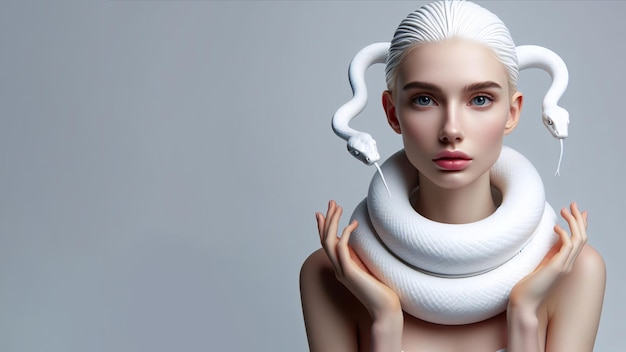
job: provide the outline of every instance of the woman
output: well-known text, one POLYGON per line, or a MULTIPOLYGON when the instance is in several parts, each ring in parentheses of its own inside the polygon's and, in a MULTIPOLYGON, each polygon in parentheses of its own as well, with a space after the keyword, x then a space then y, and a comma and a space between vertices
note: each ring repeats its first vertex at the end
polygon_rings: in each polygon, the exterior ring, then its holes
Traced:
MULTIPOLYGON (((516 129, 524 97, 517 90, 517 65, 514 45, 508 30, 496 16, 475 4, 466 2, 428 4, 408 16, 400 25, 392 41, 387 61, 387 90, 382 94, 383 106, 389 124, 395 132, 402 135, 406 156, 418 174, 419 188, 410 198, 414 210, 426 218, 440 223, 461 224, 476 222, 493 214, 500 203, 492 193, 489 171, 500 155, 504 136, 516 129)), ((461 325, 443 325, 427 322, 404 312, 397 294, 371 273, 348 243, 351 234, 360 225, 354 220, 338 235, 338 224, 343 210, 332 200, 325 215, 317 212, 316 219, 323 248, 313 253, 303 264, 300 281, 304 318, 311 351, 489 351, 592 351, 599 322, 605 286, 605 267, 601 256, 586 243, 587 212, 581 212, 575 203, 560 212, 569 226, 569 233, 557 225, 553 228, 559 239, 536 269, 511 288, 506 311, 482 321, 461 325)))

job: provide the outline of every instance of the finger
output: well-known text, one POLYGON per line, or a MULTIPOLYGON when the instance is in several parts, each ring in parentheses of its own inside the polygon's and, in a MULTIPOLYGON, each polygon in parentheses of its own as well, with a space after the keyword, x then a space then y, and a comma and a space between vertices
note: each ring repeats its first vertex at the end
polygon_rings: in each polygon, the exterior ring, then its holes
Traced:
MULTIPOLYGON (((352 233, 358 226, 358 222, 355 218, 354 220, 352 220, 350 224, 344 228, 341 238, 339 240, 339 244, 343 249, 343 247, 347 248, 348 246, 349 240, 352 233)), ((349 258, 349 250, 342 254, 347 254, 347 258, 349 258)))
POLYGON ((329 234, 333 234, 333 236, 337 238, 338 232, 338 228, 339 222, 341 218, 343 210, 341 206, 336 206, 333 210, 332 214, 329 215, 328 223, 328 232, 329 234))
POLYGON ((336 238, 338 231, 338 224, 340 220, 343 211, 341 207, 337 205, 337 203, 332 199, 329 203, 326 219, 326 228, 325 230, 327 233, 332 232, 336 238))
POLYGON ((585 229, 587 229, 588 225, 588 213, 589 212, 585 211, 582 213, 584 220, 585 229))
POLYGON ((577 220, 573 214, 571 213, 574 212, 574 208, 573 203, 570 207, 572 212, 568 211, 565 207, 561 209, 561 214, 562 216, 567 222, 571 232, 571 237, 570 235, 571 240, 576 242, 579 240, 580 236, 579 225, 577 220))
POLYGON ((351 234, 358 226, 358 221, 355 219, 353 219, 348 226, 345 227, 343 231, 341 236, 340 241, 346 243, 348 242, 351 234))
POLYGON ((579 210, 577 204, 573 202, 570 206, 571 213, 568 214, 566 211, 563 211, 564 218, 567 220, 572 234, 571 238, 573 243, 575 247, 575 256, 577 256, 579 252, 587 241, 587 236, 585 222, 583 214, 579 210))
POLYGON ((325 236, 323 246, 329 258, 336 268, 338 263, 337 258, 337 248, 338 236, 337 238, 339 220, 341 216, 342 212, 341 207, 335 206, 334 202, 331 202, 329 209, 329 214, 326 220, 326 225, 325 236))
POLYGON ((585 220, 583 213, 580 212, 577 204, 574 201, 570 206, 571 214, 575 221, 570 221, 570 227, 572 231, 572 240, 574 248, 568 260, 568 270, 571 270, 575 261, 587 242, 588 236, 587 236, 585 220))
POLYGON ((565 208, 561 209, 561 214, 568 223, 571 232, 571 236, 567 236, 567 232, 563 229, 559 227, 563 246, 567 246, 567 251, 562 250, 564 262, 561 269, 563 273, 569 273, 576 259, 584 246, 586 239, 586 232, 584 228, 584 224, 581 224, 582 220, 582 215, 579 211, 576 204, 572 203, 570 206, 570 212, 565 208))
POLYGON ((337 249, 338 261, 341 268, 343 275, 348 270, 352 268, 354 263, 352 261, 349 244, 349 239, 351 234, 358 226, 358 222, 354 219, 349 225, 344 228, 342 235, 337 245, 337 249))
POLYGON ((561 245, 558 252, 553 256, 549 263, 551 265, 558 267, 559 271, 563 270, 572 251, 573 247, 569 234, 559 225, 555 225, 554 229, 555 233, 559 236, 559 240, 561 245))
POLYGON ((580 236, 583 241, 586 242, 587 237, 585 229, 586 229, 584 217, 580 211, 577 204, 574 201, 570 206, 571 212, 574 217, 575 218, 578 225, 579 233, 580 236))
POLYGON ((319 212, 316 212, 315 214, 318 231, 321 243, 322 241, 323 243, 325 236, 325 230, 324 232, 325 226, 325 219, 323 215, 319 212))
POLYGON ((586 215, 584 214, 587 212, 581 212, 578 208, 578 204, 574 204, 576 207, 576 213, 575 215, 578 222, 578 227, 580 231, 580 235, 582 241, 580 249, 582 249, 582 246, 586 243, 588 238, 587 233, 587 220, 585 219, 586 215))
POLYGON ((326 220, 324 230, 325 233, 328 233, 328 228, 332 216, 336 210, 336 203, 332 200, 330 200, 328 204, 328 206, 326 214, 326 220))

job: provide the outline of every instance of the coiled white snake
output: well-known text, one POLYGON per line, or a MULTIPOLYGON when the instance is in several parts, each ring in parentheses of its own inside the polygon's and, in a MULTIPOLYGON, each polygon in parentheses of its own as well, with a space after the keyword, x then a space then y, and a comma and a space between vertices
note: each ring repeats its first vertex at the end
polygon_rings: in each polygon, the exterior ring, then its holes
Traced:
MULTIPOLYGON (((349 126, 349 122, 365 108, 367 101, 367 88, 365 82, 365 71, 374 64, 386 62, 390 44, 386 42, 370 44, 359 51, 354 57, 349 66, 349 80, 353 94, 353 98, 338 109, 332 117, 332 130, 341 138, 347 141, 347 148, 351 155, 368 165, 376 165, 380 158, 376 143, 370 134, 353 129, 349 126)), ((539 68, 545 70, 552 77, 552 84, 544 98, 542 106, 542 121, 550 133, 561 142, 561 151, 557 171, 558 175, 563 152, 563 139, 568 136, 569 115, 567 111, 558 105, 558 101, 567 88, 569 77, 567 67, 561 58, 555 53, 544 47, 532 45, 524 45, 516 47, 519 71, 529 68, 539 68)))
POLYGON ((553 231, 557 216, 544 199, 543 186, 535 169, 522 155, 504 146, 501 156, 490 172, 492 184, 502 192, 503 201, 494 214, 480 221, 468 224, 445 224, 428 220, 412 209, 409 202, 410 194, 417 186, 417 174, 402 150, 389 158, 381 167, 387 178, 393 198, 388 196, 379 177, 373 176, 367 198, 353 211, 352 218, 360 222, 350 239, 350 245, 373 274, 397 293, 405 312, 421 319, 435 323, 452 325, 473 323, 496 315, 505 310, 511 288, 538 265, 557 238, 553 231))
MULTIPOLYGON (((378 167, 380 156, 372 135, 349 128, 349 121, 363 110, 367 101, 367 91, 365 85, 365 72, 370 65, 386 62, 389 43, 375 43, 359 51, 350 64, 349 77, 354 96, 335 113, 331 124, 336 134, 347 141, 349 153, 368 165, 376 165, 382 178, 373 177, 367 197, 355 210, 352 217, 359 220, 360 225, 351 237, 350 244, 373 274, 397 293, 406 312, 424 320, 441 324, 466 324, 486 319, 503 311, 512 287, 539 264, 556 239, 552 229, 556 221, 556 214, 546 202, 540 177, 530 162, 512 149, 504 147, 498 161, 490 171, 491 182, 503 195, 502 203, 493 215, 475 223, 458 225, 437 223, 424 218, 410 206, 409 197, 417 186, 417 174, 402 150, 389 158, 382 167, 378 167)), ((520 70, 533 67, 546 70, 554 80, 543 101, 543 123, 554 137, 560 139, 562 157, 562 140, 568 136, 569 114, 556 103, 567 87, 568 75, 564 62, 553 51, 537 46, 518 46, 517 51, 520 70)))

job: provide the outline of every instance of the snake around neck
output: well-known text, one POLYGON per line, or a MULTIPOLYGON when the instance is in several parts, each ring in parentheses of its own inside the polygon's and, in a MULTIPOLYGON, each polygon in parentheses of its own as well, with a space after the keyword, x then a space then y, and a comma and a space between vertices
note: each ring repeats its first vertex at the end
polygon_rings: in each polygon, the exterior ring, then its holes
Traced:
MULTIPOLYGON (((553 231, 557 216, 546 202, 541 180, 531 163, 518 153, 504 146, 500 157, 490 172, 490 180, 503 196, 502 203, 491 217, 469 224, 441 224, 421 217, 411 206, 409 198, 417 186, 417 172, 408 161, 403 151, 398 152, 379 167, 380 156, 375 141, 371 135, 351 128, 348 123, 365 108, 367 101, 367 90, 365 84, 365 72, 370 65, 386 62, 390 43, 375 43, 360 50, 350 64, 349 78, 354 97, 337 110, 332 119, 332 128, 337 135, 346 141, 349 153, 366 164, 376 166, 381 177, 373 177, 367 198, 358 205, 352 216, 360 224, 351 237, 350 244, 371 272, 397 293, 406 312, 420 319, 434 323, 452 325, 473 323, 492 317, 505 310, 510 291, 517 282, 534 270, 557 239, 553 231)), ((563 151, 563 139, 568 136, 569 114, 557 104, 568 84, 568 72, 563 60, 553 52, 543 47, 526 45, 516 47, 519 70, 537 67, 548 72, 552 78, 552 84, 543 101, 542 121, 551 134, 561 142, 558 172, 563 151)))
POLYGON ((352 218, 360 222, 350 239, 350 245, 371 272, 398 294, 404 311, 420 319, 439 324, 454 325, 474 323, 494 316, 505 310, 510 291, 516 283, 535 269, 558 238, 552 231, 557 219, 554 211, 545 201, 543 186, 540 177, 530 162, 512 148, 504 147, 499 158, 490 171, 491 182, 502 194, 502 203, 494 214, 482 220, 468 224, 443 224, 424 218, 411 207, 409 197, 418 185, 417 173, 402 150, 389 158, 381 167, 387 179, 393 198, 388 196, 379 177, 373 176, 367 198, 360 203, 352 214, 352 218))

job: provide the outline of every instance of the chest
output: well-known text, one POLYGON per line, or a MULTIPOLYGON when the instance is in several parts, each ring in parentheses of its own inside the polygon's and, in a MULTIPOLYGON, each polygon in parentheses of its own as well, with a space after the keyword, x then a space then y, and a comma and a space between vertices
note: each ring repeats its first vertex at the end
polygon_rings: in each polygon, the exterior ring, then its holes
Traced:
POLYGON ((506 347, 507 333, 506 313, 497 316, 481 322, 472 324, 455 326, 432 324, 415 318, 409 315, 405 314, 403 339, 403 344, 404 352, 419 352, 423 351, 454 352, 458 351, 495 352, 506 347))
MULTIPOLYGON (((496 352, 506 347, 507 333, 506 313, 497 316, 478 323, 457 326, 432 324, 405 314, 402 347, 404 352, 496 352)), ((369 351, 368 334, 361 334, 360 351, 369 351)), ((367 330, 361 332, 367 331, 368 325, 361 327, 367 330)))

